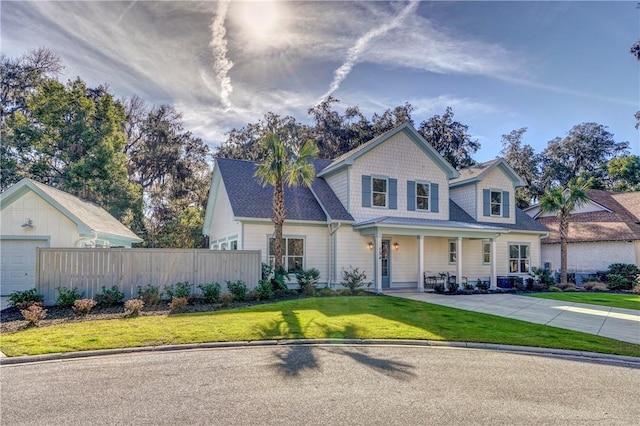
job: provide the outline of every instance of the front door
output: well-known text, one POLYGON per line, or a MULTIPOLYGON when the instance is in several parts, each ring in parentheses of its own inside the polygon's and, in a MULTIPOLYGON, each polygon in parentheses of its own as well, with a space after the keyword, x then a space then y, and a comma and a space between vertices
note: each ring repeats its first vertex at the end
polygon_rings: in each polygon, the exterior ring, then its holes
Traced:
POLYGON ((390 240, 382 240, 382 250, 380 258, 382 271, 382 288, 389 288, 391 279, 391 263, 390 244, 390 240))

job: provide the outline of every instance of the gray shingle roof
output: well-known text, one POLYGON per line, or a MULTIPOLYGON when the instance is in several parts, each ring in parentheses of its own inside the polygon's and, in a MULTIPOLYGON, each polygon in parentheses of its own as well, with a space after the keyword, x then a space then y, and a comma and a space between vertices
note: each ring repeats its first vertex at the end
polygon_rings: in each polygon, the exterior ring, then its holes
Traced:
MULTIPOLYGON (((269 186, 263 187, 254 176, 257 165, 251 161, 217 158, 215 163, 220 171, 235 217, 264 218, 269 219, 273 217, 272 203, 273 193, 273 187, 269 186)), ((326 182, 321 178, 315 178, 311 188, 301 187, 285 187, 284 191, 286 218, 292 220, 319 221, 326 222, 328 213, 333 220, 354 220, 346 211, 326 182)), ((326 166, 330 161, 326 160, 315 160, 314 165, 317 171, 326 166)))
POLYGON ((547 228, 543 226, 520 209, 516 207, 515 209, 516 215, 516 224, 510 224, 482 222, 476 221, 454 202, 450 200, 450 220, 454 221, 476 223, 482 225, 504 228, 512 230, 517 230, 539 232, 548 232, 547 228))

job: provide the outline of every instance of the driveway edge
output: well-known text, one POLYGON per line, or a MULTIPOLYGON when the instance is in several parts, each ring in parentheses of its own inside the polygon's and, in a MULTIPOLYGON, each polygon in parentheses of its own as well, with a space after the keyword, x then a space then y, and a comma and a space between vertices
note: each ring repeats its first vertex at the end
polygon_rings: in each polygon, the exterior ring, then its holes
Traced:
POLYGON ((229 342, 215 342, 191 344, 153 346, 97 350, 28 356, 7 357, 0 351, 0 365, 11 365, 51 361, 60 361, 99 356, 149 352, 161 352, 203 349, 247 348, 268 346, 327 345, 368 345, 440 347, 501 351, 513 353, 558 357, 622 365, 635 368, 640 368, 640 357, 605 354, 573 350, 485 343, 423 340, 395 340, 373 339, 293 339, 286 340, 243 341, 229 342))

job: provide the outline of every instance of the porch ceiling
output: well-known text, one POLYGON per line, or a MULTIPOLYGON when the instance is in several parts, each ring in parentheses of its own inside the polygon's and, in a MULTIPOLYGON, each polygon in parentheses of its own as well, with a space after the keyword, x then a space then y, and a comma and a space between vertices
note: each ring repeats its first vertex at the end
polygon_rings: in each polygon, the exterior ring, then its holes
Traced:
POLYGON ((354 229, 359 231, 361 235, 366 236, 379 234, 410 235, 414 236, 421 235, 426 236, 455 237, 459 236, 467 238, 490 238, 500 234, 509 233, 508 229, 500 227, 474 223, 408 218, 386 217, 382 217, 365 221, 354 224, 354 229))

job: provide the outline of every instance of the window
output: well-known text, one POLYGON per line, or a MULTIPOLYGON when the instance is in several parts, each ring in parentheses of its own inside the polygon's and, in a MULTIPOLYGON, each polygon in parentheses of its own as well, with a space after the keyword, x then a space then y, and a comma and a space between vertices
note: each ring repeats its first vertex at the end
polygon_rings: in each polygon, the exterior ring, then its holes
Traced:
POLYGON ((227 244, 226 242, 222 242, 221 244, 220 242, 220 250, 227 250, 227 244))
POLYGON ((457 244, 456 240, 449 240, 448 245, 448 260, 450 264, 455 264, 457 259, 457 244))
POLYGON ((238 248, 237 240, 234 239, 229 241, 228 246, 229 250, 237 250, 238 248))
POLYGON ((530 265, 530 246, 527 244, 509 244, 509 273, 529 273, 530 265))
POLYGON ((216 243, 212 243, 211 245, 211 249, 214 250, 218 250, 218 244, 216 243))
MULTIPOLYGON (((291 273, 304 268, 304 239, 300 238, 283 238, 282 242, 283 248, 283 267, 290 273, 291 273)), ((275 243, 275 239, 271 238, 269 240, 269 262, 272 266, 274 263, 275 243)))
POLYGON ((496 191, 490 190, 490 210, 491 216, 502 216, 502 191, 496 191))
POLYGON ((483 248, 482 253, 483 264, 490 264, 491 262, 491 246, 490 242, 483 242, 482 247, 483 248))
POLYGON ((429 210, 429 206, 430 184, 428 183, 424 183, 416 182, 416 210, 429 210))
POLYGON ((377 178, 373 177, 372 180, 372 205, 378 207, 387 207, 387 179, 383 178, 377 178))

